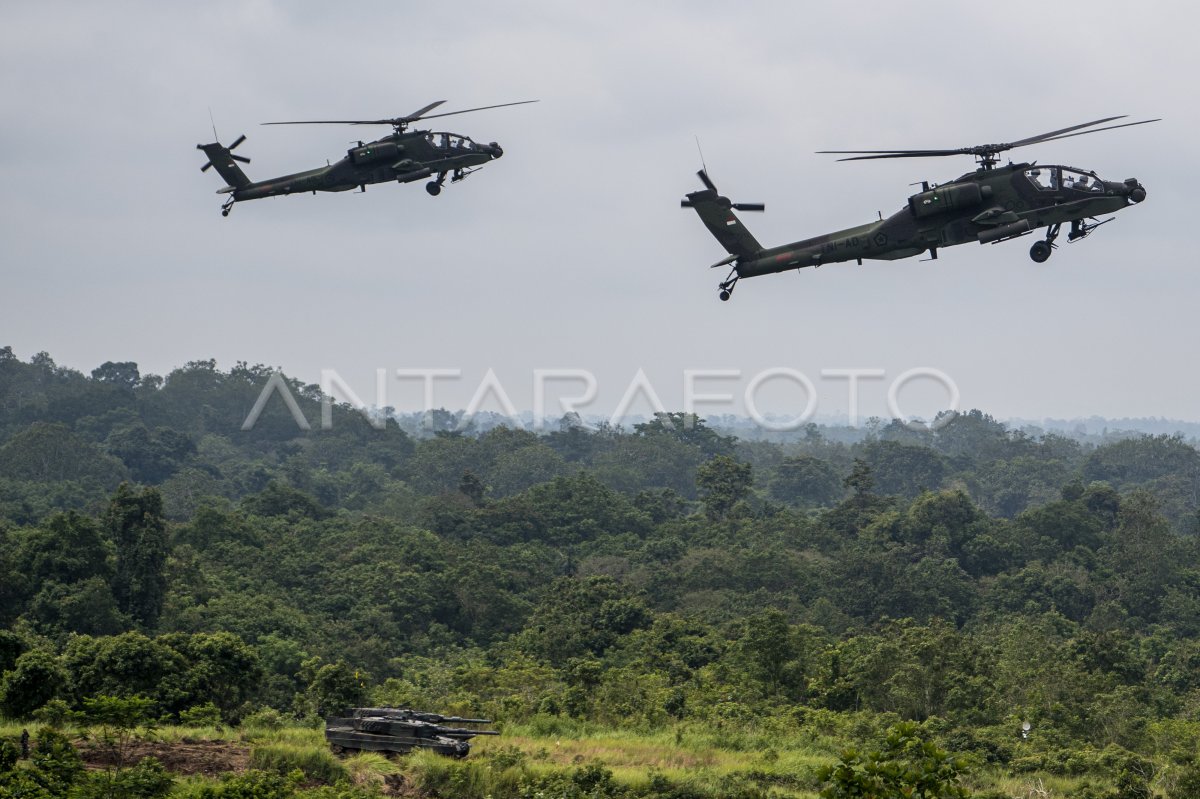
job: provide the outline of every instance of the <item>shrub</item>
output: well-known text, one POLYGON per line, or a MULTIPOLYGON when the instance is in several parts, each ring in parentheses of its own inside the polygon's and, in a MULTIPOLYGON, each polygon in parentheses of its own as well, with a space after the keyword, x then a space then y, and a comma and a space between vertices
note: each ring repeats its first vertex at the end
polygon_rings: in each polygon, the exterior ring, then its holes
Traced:
POLYGON ((220 711, 213 703, 209 702, 204 704, 183 710, 179 714, 180 723, 184 726, 191 727, 203 727, 218 726, 221 721, 220 711))
POLYGON ((255 728, 265 730, 277 730, 282 728, 288 723, 288 719, 280 712, 273 708, 265 707, 245 717, 241 723, 244 728, 255 728))
POLYGON ((274 772, 258 770, 251 770, 241 774, 224 776, 217 786, 208 785, 201 787, 196 799, 290 799, 294 794, 294 787, 303 777, 298 774, 286 776, 274 772))
POLYGON ((158 799, 169 795, 174 784, 174 779, 154 757, 147 757, 132 767, 113 771, 99 772, 92 775, 72 796, 81 799, 109 799, 109 797, 120 797, 124 799, 158 799))
POLYGON ((54 656, 42 651, 34 650, 22 654, 16 661, 14 669, 5 673, 0 684, 0 711, 12 718, 25 718, 57 696, 66 686, 67 674, 54 656))
POLYGON ((43 729, 38 736, 36 747, 31 757, 34 767, 56 783, 65 786, 73 785, 84 772, 83 762, 75 748, 62 733, 49 729, 43 729))

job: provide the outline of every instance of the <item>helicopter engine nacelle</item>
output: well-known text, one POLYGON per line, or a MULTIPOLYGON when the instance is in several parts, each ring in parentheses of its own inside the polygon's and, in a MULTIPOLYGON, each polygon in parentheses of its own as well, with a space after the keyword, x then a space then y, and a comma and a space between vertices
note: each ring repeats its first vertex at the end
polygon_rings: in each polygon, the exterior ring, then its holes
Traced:
POLYGON ((976 206, 992 196, 992 188, 986 185, 982 186, 977 183, 970 182, 941 187, 919 193, 909 198, 909 206, 914 216, 920 218, 932 216, 951 210, 976 206))
POLYGON ((348 153, 351 162, 356 165, 366 164, 386 160, 393 161, 397 160, 403 148, 392 142, 383 142, 365 145, 350 149, 348 153))

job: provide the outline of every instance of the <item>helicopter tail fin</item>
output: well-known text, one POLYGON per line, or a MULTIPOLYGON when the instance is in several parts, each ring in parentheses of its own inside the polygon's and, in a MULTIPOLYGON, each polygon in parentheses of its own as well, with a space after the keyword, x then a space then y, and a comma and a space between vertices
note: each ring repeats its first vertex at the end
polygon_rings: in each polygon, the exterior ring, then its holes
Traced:
POLYGON ((746 257, 761 251, 762 247, 733 211, 764 211, 766 206, 758 203, 734 203, 719 194, 703 169, 698 174, 706 189, 687 194, 681 205, 686 208, 693 208, 711 233, 731 256, 746 257))
POLYGON ((250 159, 236 155, 231 152, 247 138, 243 134, 231 146, 226 147, 217 142, 209 144, 198 144, 197 149, 202 150, 210 160, 201 168, 201 172, 214 167, 227 184, 235 189, 250 185, 252 181, 247 177, 236 162, 250 163, 250 159))

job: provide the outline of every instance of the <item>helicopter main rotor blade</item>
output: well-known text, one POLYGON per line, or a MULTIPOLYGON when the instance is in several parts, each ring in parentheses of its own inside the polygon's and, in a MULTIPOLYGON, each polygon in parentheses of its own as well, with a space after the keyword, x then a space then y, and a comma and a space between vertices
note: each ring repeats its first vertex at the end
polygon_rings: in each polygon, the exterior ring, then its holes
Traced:
POLYGON ((1078 130, 1118 119, 1125 118, 1126 115, 1118 115, 1064 128, 1059 130, 1044 133, 1018 140, 1009 144, 1010 147, 1015 147, 1042 141, 1078 130))
POLYGON ((408 121, 414 121, 418 119, 426 119, 442 117, 459 114, 502 107, 512 106, 540 102, 536 100, 521 101, 473 108, 457 111, 438 114, 411 117, 408 121))
POLYGON ((974 155, 982 157, 992 157, 1001 152, 1020 147, 1047 141, 1149 122, 1153 120, 1096 128, 1092 127, 1123 118, 1127 115, 1116 115, 1031 136, 1011 142, 978 145, 952 149, 935 149, 913 150, 903 149, 881 150, 827 150, 818 152, 824 154, 848 154, 856 157, 838 159, 839 161, 868 160, 891 158, 935 157, 953 155, 974 155), (1080 130, 1084 128, 1094 128, 1090 130, 1080 130))
POLYGON ((825 150, 816 152, 823 154, 921 154, 927 155, 954 154, 968 154, 976 150, 987 148, 1005 149, 1035 142, 1068 133, 1086 127, 1122 118, 1124 116, 1114 116, 1037 135, 1013 142, 994 145, 983 145, 963 148, 937 149, 928 148, 922 149, 887 149, 865 150, 825 150))
POLYGON ((539 102, 538 99, 493 105, 437 114, 426 115, 427 111, 437 107, 446 101, 437 101, 411 115, 402 117, 367 120, 324 120, 288 121, 261 123, 263 125, 308 124, 380 125, 401 126, 422 119, 435 118, 501 107, 539 102))
POLYGON ((855 152, 879 153, 836 159, 840 161, 869 160, 895 158, 939 157, 944 156, 973 154, 971 150, 912 150, 908 151, 822 151, 829 153, 835 153, 844 152, 848 153, 855 152))
POLYGON ((304 124, 334 124, 357 125, 380 124, 391 124, 391 120, 384 119, 382 120, 319 120, 297 121, 283 121, 260 123, 262 125, 281 125, 304 124))
POLYGON ((1161 121, 1161 117, 1155 119, 1145 120, 1137 122, 1127 123, 1073 133, 1042 139, 1038 143, 1061 139, 1103 131, 1161 121))
POLYGON ((423 115, 446 102, 444 99, 439 101, 436 101, 405 117, 401 117, 404 119, 413 120, 421 118, 423 115))
POLYGON ((296 124, 338 124, 357 125, 390 124, 394 125, 411 121, 421 118, 423 114, 441 105, 447 101, 440 100, 432 103, 407 116, 394 118, 367 120, 321 120, 299 121, 271 122, 260 124, 267 125, 296 124))
POLYGON ((815 151, 820 154, 905 154, 909 153, 936 154, 942 153, 949 154, 959 153, 961 149, 930 149, 929 148, 916 150, 897 149, 877 150, 831 150, 815 151))

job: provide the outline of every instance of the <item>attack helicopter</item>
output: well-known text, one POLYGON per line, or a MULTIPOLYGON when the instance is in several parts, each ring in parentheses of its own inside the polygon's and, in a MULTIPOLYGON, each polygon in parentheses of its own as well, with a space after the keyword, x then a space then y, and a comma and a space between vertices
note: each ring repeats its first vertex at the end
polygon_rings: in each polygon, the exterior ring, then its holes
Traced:
POLYGON ((422 120, 535 102, 530 100, 435 114, 429 114, 446 101, 436 101, 406 116, 368 120, 329 120, 269 122, 263 125, 326 124, 367 125, 392 125, 393 133, 369 143, 359 142, 341 159, 332 165, 261 181, 251 181, 235 162, 249 163, 251 159, 232 153, 247 137, 239 136, 228 148, 216 142, 196 145, 210 158, 200 171, 214 167, 227 184, 217 192, 229 195, 221 207, 222 216, 228 216, 235 202, 303 192, 365 190, 366 185, 394 181, 406 183, 433 177, 425 188, 430 195, 438 196, 448 177, 451 183, 460 181, 486 163, 503 155, 503 150, 498 143, 481 144, 461 134, 407 129, 412 123, 422 120))
POLYGON ((909 197, 907 204, 891 216, 866 224, 772 248, 763 248, 733 211, 765 211, 762 203, 735 203, 721 195, 703 167, 697 174, 706 188, 687 194, 681 206, 695 209, 704 224, 730 255, 711 267, 732 266, 729 275, 719 285, 719 299, 728 301, 739 279, 838 262, 900 259, 927 253, 936 260, 939 248, 970 242, 993 244, 1025 236, 1044 227, 1046 236, 1032 245, 1029 252, 1032 261, 1044 263, 1054 250, 1062 225, 1069 224, 1068 241, 1079 241, 1113 218, 1098 220, 1099 215, 1112 213, 1146 200, 1146 190, 1135 177, 1119 182, 1102 180, 1095 172, 1068 166, 1015 163, 999 166, 999 154, 1010 149, 1107 130, 1159 121, 1155 119, 1093 127, 1127 117, 1113 116, 1009 142, 950 149, 894 150, 827 150, 818 152, 851 156, 839 161, 974 155, 978 169, 940 186, 922 181, 922 191, 909 197))

